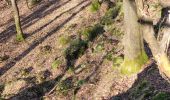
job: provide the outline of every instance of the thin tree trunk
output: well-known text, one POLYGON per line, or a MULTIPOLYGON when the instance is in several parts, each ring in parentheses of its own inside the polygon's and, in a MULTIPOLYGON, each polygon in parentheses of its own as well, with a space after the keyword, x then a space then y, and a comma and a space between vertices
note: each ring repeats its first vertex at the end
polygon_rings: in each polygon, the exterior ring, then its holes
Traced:
POLYGON ((135 73, 139 71, 144 63, 146 62, 148 58, 144 50, 143 39, 142 32, 141 34, 140 24, 138 22, 137 10, 135 4, 135 2, 131 0, 123 0, 124 16, 124 22, 126 35, 125 33, 123 42, 124 46, 124 52, 125 56, 124 59, 124 63, 122 65, 121 69, 122 73, 127 74, 135 73))
MULTIPOLYGON (((165 52, 167 55, 168 47, 169 49, 170 39, 170 28, 168 27, 163 27, 162 32, 163 32, 163 36, 161 42, 160 40, 160 45, 162 49, 162 52, 165 52)), ((162 17, 165 17, 165 23, 170 24, 170 10, 169 9, 165 9, 163 13, 164 13, 166 14, 162 17)))
POLYGON ((16 0, 11 0, 12 5, 13 9, 13 11, 15 23, 17 33, 16 37, 18 41, 23 41, 24 40, 23 33, 22 29, 21 28, 20 19, 19 12, 16 2, 16 0))

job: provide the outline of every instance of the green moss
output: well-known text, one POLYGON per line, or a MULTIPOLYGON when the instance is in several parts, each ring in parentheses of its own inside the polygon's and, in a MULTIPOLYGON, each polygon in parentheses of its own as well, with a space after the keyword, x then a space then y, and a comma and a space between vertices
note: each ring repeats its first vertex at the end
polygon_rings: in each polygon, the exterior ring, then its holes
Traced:
POLYGON ((118 66, 120 66, 123 61, 123 57, 118 56, 118 57, 113 58, 113 67, 118 66))
POLYGON ((160 92, 154 96, 152 100, 170 100, 170 93, 162 92, 160 92))
POLYGON ((59 43, 63 46, 67 45, 69 42, 70 44, 71 38, 68 36, 61 36, 59 39, 59 43))
POLYGON ((90 8, 92 12, 95 12, 99 10, 101 5, 99 1, 100 0, 93 0, 91 5, 90 8))
POLYGON ((112 55, 114 55, 112 53, 108 53, 106 56, 106 59, 110 61, 112 61, 113 57, 112 55))
POLYGON ((67 72, 71 74, 75 73, 74 72, 74 67, 73 66, 69 66, 68 69, 68 71, 67 72))
POLYGON ((120 11, 121 5, 122 4, 118 4, 112 8, 109 9, 102 18, 100 22, 102 25, 109 25, 113 23, 114 17, 115 19, 118 15, 120 11))
POLYGON ((68 95, 67 94, 70 90, 74 88, 74 84, 73 79, 72 77, 68 77, 68 78, 60 82, 58 89, 58 91, 64 95, 68 95))
POLYGON ((17 34, 16 36, 16 40, 19 42, 24 41, 24 36, 21 34, 17 34))
POLYGON ((88 40, 88 38, 90 35, 92 29, 91 25, 90 27, 87 27, 83 29, 80 33, 84 40, 88 40))
POLYGON ((106 32, 111 33, 109 34, 118 38, 122 36, 124 34, 123 31, 118 27, 114 25, 116 24, 112 24, 110 25, 106 25, 104 28, 106 32))
POLYGON ((56 60, 52 63, 51 67, 54 69, 58 68, 61 64, 61 61, 60 60, 56 60))
POLYGON ((94 53, 98 53, 104 50, 104 44, 103 43, 99 43, 98 45, 97 43, 97 47, 96 45, 93 51, 94 53))
POLYGON ((87 41, 91 41, 98 36, 98 35, 103 33, 104 31, 103 26, 99 24, 94 24, 96 25, 88 27, 84 29, 79 33, 81 34, 83 39, 87 41))
POLYGON ((86 81, 87 80, 79 80, 77 83, 77 87, 81 87, 86 81))
POLYGON ((66 58, 66 59, 70 60, 70 61, 75 59, 82 55, 85 51, 87 47, 87 41, 81 40, 82 39, 77 39, 71 42, 69 47, 65 50, 65 54, 64 54, 66 58))
POLYGON ((143 65, 144 64, 148 61, 148 57, 145 52, 142 52, 142 54, 135 58, 131 60, 130 60, 127 58, 125 58, 123 64, 121 66, 121 73, 123 74, 130 75, 136 73, 140 71, 143 65))

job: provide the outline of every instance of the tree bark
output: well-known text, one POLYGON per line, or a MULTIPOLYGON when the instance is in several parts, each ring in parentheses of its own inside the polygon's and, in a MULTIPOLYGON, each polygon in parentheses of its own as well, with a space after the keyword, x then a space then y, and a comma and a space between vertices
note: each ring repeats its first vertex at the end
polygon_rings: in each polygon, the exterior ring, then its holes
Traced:
MULTIPOLYGON (((166 46, 168 45, 169 47, 169 39, 170 35, 167 33, 170 33, 166 31, 170 29, 168 28, 164 29, 165 33, 164 31, 164 35, 162 39, 161 44, 157 40, 154 35, 155 34, 154 31, 153 25, 145 24, 143 25, 142 26, 143 30, 143 34, 144 38, 149 45, 150 48, 154 57, 155 61, 156 61, 161 74, 162 74, 165 79, 164 75, 165 76, 170 78, 170 63, 165 51, 166 51, 166 46)), ((136 9, 140 10, 139 9, 143 10, 144 9, 143 6, 143 1, 141 0, 136 0, 137 7, 139 7, 136 9)), ((139 11, 138 17, 139 15, 141 19, 143 17, 141 13, 139 11)), ((168 23, 170 20, 170 16, 168 16, 169 20, 168 18, 167 21, 168 23)))
POLYGON ((143 37, 141 31, 140 24, 138 22, 137 10, 135 4, 134 0, 123 0, 124 16, 125 33, 123 42, 124 46, 124 55, 125 55, 124 59, 124 63, 122 64, 121 71, 124 74, 129 74, 139 72, 139 71, 142 67, 142 65, 146 62, 148 58, 144 50, 143 39, 143 37))
POLYGON ((170 78, 170 63, 168 58, 165 52, 162 52, 162 48, 160 48, 160 46, 154 35, 154 31, 153 27, 149 25, 147 25, 143 26, 143 27, 145 31, 144 32, 144 38, 149 45, 150 48, 154 57, 154 58, 156 61, 161 74, 163 74, 168 77, 170 78))
POLYGON ((14 18, 15 22, 16 30, 17 33, 16 38, 18 41, 23 41, 24 40, 23 33, 21 26, 20 19, 19 12, 16 2, 16 0, 11 0, 12 5, 13 9, 14 18))

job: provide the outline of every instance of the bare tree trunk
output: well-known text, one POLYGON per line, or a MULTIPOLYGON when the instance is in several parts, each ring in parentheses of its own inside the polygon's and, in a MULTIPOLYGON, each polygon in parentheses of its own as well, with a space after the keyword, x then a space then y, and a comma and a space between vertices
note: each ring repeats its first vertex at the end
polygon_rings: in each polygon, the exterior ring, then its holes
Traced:
MULTIPOLYGON (((159 44, 159 43, 155 37, 154 35, 155 33, 154 34, 154 29, 152 25, 150 25, 144 24, 143 26, 142 24, 143 30, 143 34, 144 38, 149 45, 150 48, 154 57, 154 58, 156 61, 161 74, 162 74, 164 78, 169 77, 170 79, 170 63, 168 58, 165 52, 167 44, 169 47, 169 33, 168 35, 169 31, 168 33, 167 30, 170 30, 166 28, 165 31, 166 29, 166 32, 165 32, 161 42, 161 44, 159 44), (164 77, 165 76, 167 77, 164 77)), ((141 0, 136 0, 136 3, 138 7, 138 11, 139 9, 143 10, 144 9, 143 6, 143 1, 141 0)), ((143 17, 141 13, 140 14, 140 10, 138 15, 141 17, 143 17)), ((168 19, 167 22, 169 21, 168 19)))
POLYGON ((124 22, 126 35, 125 33, 124 38, 124 52, 125 56, 124 59, 124 63, 122 64, 121 71, 124 74, 129 74, 139 72, 139 71, 144 63, 146 62, 148 58, 144 50, 143 39, 143 37, 141 31, 140 24, 138 22, 137 10, 135 4, 136 3, 132 0, 123 0, 124 16, 124 22))
POLYGON ((144 34, 144 38, 149 45, 150 47, 155 60, 156 60, 157 64, 158 64, 158 68, 159 68, 161 74, 163 74, 168 77, 170 78, 170 63, 168 58, 165 52, 162 52, 162 48, 160 48, 159 44, 154 35, 154 31, 153 27, 149 25, 146 25, 142 27, 145 29, 144 34))
POLYGON ((16 0, 11 0, 12 5, 13 9, 14 17, 16 29, 17 33, 16 38, 18 41, 23 41, 24 39, 23 34, 23 30, 22 32, 20 21, 19 12, 16 2, 16 0))

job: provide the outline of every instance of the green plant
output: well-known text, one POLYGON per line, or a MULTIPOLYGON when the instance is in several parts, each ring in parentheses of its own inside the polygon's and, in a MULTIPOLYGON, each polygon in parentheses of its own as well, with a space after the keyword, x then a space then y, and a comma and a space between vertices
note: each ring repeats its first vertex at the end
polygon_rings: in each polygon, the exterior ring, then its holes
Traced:
POLYGON ((84 40, 89 41, 93 41, 98 35, 103 33, 104 31, 103 26, 99 24, 95 24, 94 26, 91 26, 84 29, 79 33, 83 36, 84 40))
POLYGON ((98 43, 100 44, 96 44, 98 45, 94 48, 94 51, 95 53, 100 52, 104 50, 104 44, 98 43))
POLYGON ((62 62, 60 60, 56 60, 52 63, 51 67, 54 69, 58 68, 61 64, 62 62))
POLYGON ((109 25, 113 23, 114 18, 116 18, 117 17, 119 13, 121 8, 121 4, 117 4, 117 5, 109 9, 102 18, 100 22, 102 25, 109 25))
POLYGON ((68 36, 61 36, 59 39, 59 43, 63 46, 67 45, 71 40, 72 39, 68 36))
POLYGON ((160 92, 154 96, 152 100, 170 100, 170 93, 162 92, 160 92))
POLYGON ((100 0, 93 0, 91 6, 91 11, 94 12, 98 11, 101 5, 99 1, 100 0))
POLYGON ((130 99, 135 100, 149 100, 147 99, 151 100, 149 98, 153 97, 154 96, 154 92, 155 90, 150 84, 147 80, 143 79, 145 80, 140 81, 137 85, 130 90, 130 94, 129 95, 130 99))
POLYGON ((65 79, 66 80, 61 81, 59 85, 57 90, 64 95, 66 95, 69 91, 70 90, 74 88, 73 79, 72 77, 69 77, 65 79))
POLYGON ((120 66, 123 62, 123 57, 117 56, 119 57, 114 57, 113 60, 113 66, 120 66))
POLYGON ((111 34, 111 35, 116 37, 120 37, 124 34, 122 30, 113 24, 105 26, 105 31, 106 31, 111 34))
POLYGON ((83 80, 79 80, 77 83, 77 87, 80 87, 87 81, 83 80))
POLYGON ((65 57, 70 60, 76 59, 78 57, 82 55, 87 47, 87 42, 83 40, 79 39, 77 39, 71 42, 69 47, 65 50, 65 57))

